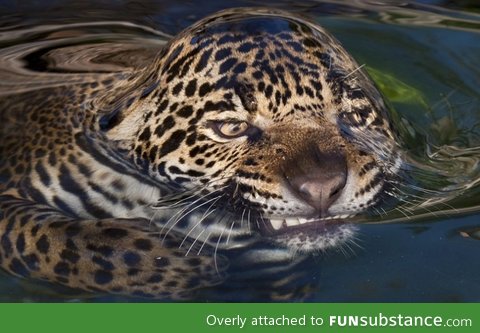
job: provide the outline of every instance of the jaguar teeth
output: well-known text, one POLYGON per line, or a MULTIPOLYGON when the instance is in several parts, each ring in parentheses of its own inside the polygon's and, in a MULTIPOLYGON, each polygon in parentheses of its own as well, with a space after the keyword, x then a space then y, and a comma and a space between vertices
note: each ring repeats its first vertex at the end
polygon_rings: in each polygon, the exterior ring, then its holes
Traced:
POLYGON ((278 230, 282 228, 283 226, 284 220, 282 219, 270 219, 270 222, 272 226, 275 230, 278 230))
POLYGON ((345 214, 344 215, 330 216, 319 219, 320 218, 313 218, 309 219, 305 218, 297 218, 275 219, 270 219, 270 222, 273 228, 276 230, 287 227, 292 226, 315 222, 328 220, 345 219, 352 217, 354 215, 345 214))
POLYGON ((292 226, 301 224, 301 223, 298 218, 289 218, 285 219, 285 221, 287 226, 292 226))

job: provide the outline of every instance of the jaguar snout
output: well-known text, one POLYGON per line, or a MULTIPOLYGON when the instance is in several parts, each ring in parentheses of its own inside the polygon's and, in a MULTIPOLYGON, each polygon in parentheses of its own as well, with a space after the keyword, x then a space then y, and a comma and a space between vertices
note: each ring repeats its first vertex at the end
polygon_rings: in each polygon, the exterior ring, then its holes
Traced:
POLYGON ((341 195, 346 185, 348 173, 346 157, 343 151, 320 152, 317 146, 315 154, 304 154, 289 161, 284 170, 284 174, 291 192, 316 210, 318 216, 325 217, 329 215, 328 210, 341 195))
POLYGON ((292 184, 293 189, 297 195, 317 210, 321 217, 324 217, 328 215, 328 210, 333 203, 339 198, 346 182, 346 175, 342 172, 338 172, 327 176, 322 175, 319 177, 310 177, 302 179, 295 179, 292 184))

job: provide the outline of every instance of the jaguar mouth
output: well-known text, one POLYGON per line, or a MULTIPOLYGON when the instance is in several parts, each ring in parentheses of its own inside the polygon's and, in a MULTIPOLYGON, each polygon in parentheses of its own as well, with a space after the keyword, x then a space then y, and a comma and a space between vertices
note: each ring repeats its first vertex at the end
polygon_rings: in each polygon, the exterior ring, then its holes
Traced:
POLYGON ((290 233, 307 232, 312 234, 317 233, 323 233, 331 231, 341 226, 351 222, 347 220, 353 216, 349 215, 339 215, 341 216, 318 217, 312 218, 296 217, 263 219, 266 221, 261 228, 261 232, 265 235, 273 236, 276 235, 282 235, 290 233))

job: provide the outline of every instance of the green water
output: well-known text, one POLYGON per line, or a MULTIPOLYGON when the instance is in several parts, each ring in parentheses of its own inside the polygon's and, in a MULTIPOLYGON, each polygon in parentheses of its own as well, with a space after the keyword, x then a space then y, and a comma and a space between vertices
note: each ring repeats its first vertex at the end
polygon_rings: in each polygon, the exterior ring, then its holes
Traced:
MULTIPOLYGON (((310 301, 480 301, 480 267, 477 263, 480 252, 480 165, 480 11, 475 1, 464 1, 453 7, 440 7, 442 1, 407 2, 403 1, 369 2, 314 1, 284 2, 261 2, 265 6, 278 7, 309 16, 332 32, 361 64, 365 66, 389 102, 397 125, 403 139, 415 187, 415 197, 409 196, 404 204, 361 225, 358 238, 359 247, 347 253, 333 251, 311 261, 310 278, 319 283, 310 301)), ((258 5, 252 1, 220 1, 192 2, 183 1, 103 2, 87 3, 82 1, 29 3, 16 4, 8 2, 0 2, 0 95, 7 95, 27 82, 30 87, 70 83, 69 73, 87 71, 115 71, 144 64, 172 35, 206 15, 228 7, 258 5)), ((89 296, 35 282, 20 280, 0 272, 0 301, 129 301, 125 298, 103 296, 89 296)), ((233 296, 233 300, 261 301, 254 296, 248 299, 233 296)))

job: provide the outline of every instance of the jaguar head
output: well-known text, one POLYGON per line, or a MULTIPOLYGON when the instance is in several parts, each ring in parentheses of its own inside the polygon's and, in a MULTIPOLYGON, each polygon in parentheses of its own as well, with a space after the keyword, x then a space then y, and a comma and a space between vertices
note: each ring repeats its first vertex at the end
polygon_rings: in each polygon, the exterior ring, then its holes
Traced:
MULTIPOLYGON (((143 100, 135 101, 135 111, 124 117, 125 127, 132 128, 131 155, 137 165, 146 169, 152 177, 181 191, 197 194, 189 201, 204 207, 203 220, 208 209, 225 212, 221 218, 209 223, 226 236, 225 229, 247 228, 286 246, 305 251, 319 250, 339 245, 353 235, 353 227, 345 223, 353 216, 374 210, 384 199, 388 185, 398 172, 402 161, 382 98, 366 74, 333 37, 322 28, 306 20, 281 12, 266 11, 249 15, 243 11, 228 11, 204 19, 172 40, 147 72, 155 74, 155 85, 143 100)), ((191 232, 193 227, 198 229, 198 216, 184 226, 191 232)))

